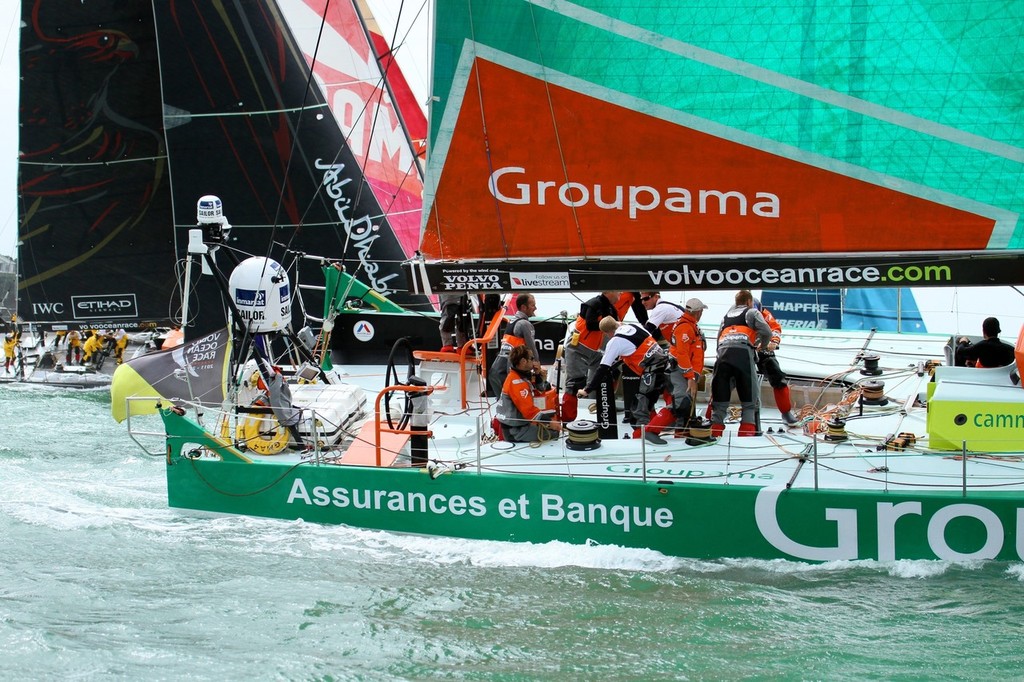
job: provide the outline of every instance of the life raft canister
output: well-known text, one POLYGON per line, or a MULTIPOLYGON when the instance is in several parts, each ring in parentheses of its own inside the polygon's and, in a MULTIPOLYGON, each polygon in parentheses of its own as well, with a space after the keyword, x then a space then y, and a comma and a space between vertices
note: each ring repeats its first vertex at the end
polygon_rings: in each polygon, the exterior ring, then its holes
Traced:
POLYGON ((237 427, 236 436, 239 443, 255 453, 262 455, 277 455, 285 449, 289 441, 288 431, 280 424, 276 417, 270 416, 265 417, 247 416, 237 427))

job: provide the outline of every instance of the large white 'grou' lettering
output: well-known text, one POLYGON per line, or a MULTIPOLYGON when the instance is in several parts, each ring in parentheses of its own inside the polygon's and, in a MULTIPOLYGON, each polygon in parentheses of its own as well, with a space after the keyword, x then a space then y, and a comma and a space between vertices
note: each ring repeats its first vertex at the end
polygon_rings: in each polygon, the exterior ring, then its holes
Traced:
MULTIPOLYGON (((926 539, 930 550, 938 559, 952 561, 986 560, 997 558, 1005 541, 1005 530, 1001 520, 995 512, 979 505, 960 503, 940 507, 928 520, 926 539), (945 538, 946 527, 954 518, 973 518, 984 526, 984 542, 980 548, 972 552, 960 552, 950 547, 945 538)), ((782 530, 778 522, 776 505, 783 488, 763 488, 758 494, 755 504, 755 521, 764 538, 776 548, 797 558, 822 561, 858 558, 858 529, 856 509, 825 508, 825 519, 837 522, 837 541, 835 547, 816 547, 804 545, 789 538, 782 530)), ((877 556, 880 561, 894 561, 897 557, 895 526, 901 517, 909 515, 922 516, 921 502, 908 501, 899 503, 877 503, 877 556)), ((1016 543, 1017 557, 1024 557, 1024 538, 1018 533, 1016 543)), ((1016 519, 1018 529, 1024 524, 1024 509, 1018 508, 1016 519)))
POLYGON ((778 522, 776 511, 777 500, 785 488, 772 487, 762 489, 757 496, 755 504, 755 519, 759 530, 768 542, 778 549, 798 558, 815 561, 850 560, 857 558, 857 518, 856 511, 851 509, 825 508, 825 519, 837 523, 837 539, 835 547, 818 547, 801 544, 788 537, 782 530, 778 522))

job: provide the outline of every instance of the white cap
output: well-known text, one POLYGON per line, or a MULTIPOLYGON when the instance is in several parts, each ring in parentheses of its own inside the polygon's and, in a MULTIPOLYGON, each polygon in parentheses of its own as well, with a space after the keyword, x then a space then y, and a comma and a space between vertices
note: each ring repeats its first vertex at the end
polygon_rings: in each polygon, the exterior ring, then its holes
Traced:
POLYGON ((688 312, 696 312, 700 310, 708 309, 708 306, 703 303, 699 298, 691 298, 686 301, 685 308, 688 312))

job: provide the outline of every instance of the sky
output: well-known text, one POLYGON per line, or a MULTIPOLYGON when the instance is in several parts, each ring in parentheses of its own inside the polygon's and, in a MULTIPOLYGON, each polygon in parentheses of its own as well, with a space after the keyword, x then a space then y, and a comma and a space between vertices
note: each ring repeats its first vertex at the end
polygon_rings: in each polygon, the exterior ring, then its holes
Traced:
POLYGON ((16 177, 17 170, 18 84, 18 49, 20 20, 19 15, 20 3, 10 0, 0 2, 0 96, 0 138, 0 186, 2 190, 0 202, 0 254, 14 257, 16 248, 17 228, 16 177))
MULTIPOLYGON (((16 0, 0 0, 0 117, 0 192, 0 254, 15 257, 18 226, 16 183, 17 173, 18 118, 18 76, 19 68, 18 47, 20 36, 20 3, 16 0)), ((426 20, 428 0, 367 0, 385 36, 390 38, 398 24, 398 36, 407 36, 405 44, 395 52, 408 81, 422 103, 426 100, 429 81, 429 57, 427 24, 426 20)))

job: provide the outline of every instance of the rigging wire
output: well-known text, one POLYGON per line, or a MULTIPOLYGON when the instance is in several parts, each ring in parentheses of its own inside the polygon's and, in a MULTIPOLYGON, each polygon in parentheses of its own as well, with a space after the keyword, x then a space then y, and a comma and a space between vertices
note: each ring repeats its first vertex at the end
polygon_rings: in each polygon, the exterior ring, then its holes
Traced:
MULTIPOLYGON (((544 87, 556 143, 556 147, 566 184, 570 182, 564 150, 561 143, 558 122, 554 108, 550 81, 546 76, 546 69, 543 51, 543 42, 540 37, 534 5, 530 3, 529 8, 532 25, 539 58, 539 66, 544 73, 541 78, 544 87)), ((587 245, 583 235, 575 202, 569 202, 581 252, 580 258, 588 260, 587 245)))
MULTIPOLYGON (((319 58, 319 52, 327 20, 327 13, 330 5, 329 0, 324 6, 316 46, 310 62, 305 90, 306 95, 302 105, 299 109, 298 123, 295 128, 288 163, 289 170, 295 156, 298 143, 298 134, 304 113, 308 108, 307 103, 312 92, 313 73, 319 58)), ((369 139, 364 147, 368 150, 372 144, 373 137, 376 132, 376 123, 380 110, 387 81, 388 70, 395 61, 391 60, 386 68, 380 70, 381 74, 373 88, 378 95, 374 111, 374 119, 370 123, 369 139)), ((371 156, 364 150, 359 150, 363 157, 359 170, 361 177, 354 199, 345 199, 345 203, 355 206, 361 200, 365 185, 371 185, 366 176, 366 168, 371 156)), ((334 228, 335 234, 342 245, 341 258, 333 259, 345 263, 351 245, 352 237, 351 230, 346 229, 344 239, 340 233, 337 222, 332 222, 328 225, 334 228)), ((387 219, 392 213, 391 209, 397 199, 398 193, 393 194, 391 202, 386 206, 380 205, 380 199, 371 191, 372 196, 382 211, 379 216, 367 216, 367 220, 387 219)), ((332 205, 336 202, 325 200, 324 192, 318 192, 310 199, 299 220, 300 227, 306 225, 304 219, 309 213, 317 201, 332 205)), ((334 156, 332 164, 336 165, 346 149, 351 149, 351 139, 357 128, 353 127, 349 132, 343 136, 342 142, 334 156)), ((415 161, 417 157, 411 141, 406 130, 406 139, 409 144, 414 162, 406 171, 399 184, 400 190, 412 173, 421 170, 415 161)), ((355 116, 355 123, 365 120, 367 109, 374 104, 372 96, 364 99, 362 108, 355 116)), ((275 231, 280 228, 279 219, 284 193, 283 185, 273 227, 275 231)), ((289 250, 297 236, 297 231, 293 231, 285 246, 289 250)), ((359 274, 363 267, 361 260, 353 275, 359 274)), ((288 172, 286 168, 284 182, 287 183, 288 172)), ((367 34, 367 41, 373 51, 373 47, 367 34)))
MULTIPOLYGON (((471 41, 474 47, 473 58, 473 65, 470 78, 475 75, 476 92, 480 112, 482 140, 488 169, 488 177, 493 177, 494 167, 487 124, 481 75, 475 47, 477 43, 472 0, 466 0, 467 4, 471 41)), ((491 191, 498 228, 506 259, 510 258, 509 243, 505 230, 500 204, 495 192, 491 191)), ((438 245, 443 245, 444 241, 438 234, 438 245)), ((445 257, 442 247, 440 257, 445 257)))
MULTIPOLYGON (((271 238, 268 242, 266 256, 269 260, 273 243, 274 232, 278 229, 280 217, 284 201, 285 189, 289 179, 291 166, 294 159, 304 115, 313 79, 313 70, 311 66, 308 73, 302 104, 292 134, 291 144, 281 185, 281 189, 274 215, 274 225, 271 232, 271 238)), ((330 0, 326 0, 322 14, 316 43, 312 57, 312 63, 316 63, 325 26, 327 12, 330 5, 330 0)), ((297 231, 293 231, 289 244, 294 240, 297 231)), ((264 273, 266 266, 266 262, 264 262, 264 273)))
MULTIPOLYGON (((366 143, 367 151, 371 146, 374 134, 377 129, 377 122, 383 108, 385 91, 387 92, 411 150, 413 154, 413 164, 406 172, 399 185, 398 190, 402 187, 414 168, 418 171, 422 180, 422 173, 408 129, 396 100, 388 85, 388 75, 392 66, 396 63, 393 55, 386 65, 380 69, 381 76, 374 88, 374 93, 367 101, 365 106, 369 106, 374 96, 377 101, 373 109, 373 118, 370 125, 370 136, 366 143)), ((381 57, 377 55, 375 47, 366 27, 365 20, 359 13, 358 7, 353 6, 362 26, 376 63, 381 67, 381 57)), ((401 1, 399 8, 398 16, 387 54, 394 55, 394 51, 390 46, 394 44, 397 39, 398 25, 401 20, 401 15, 405 5, 405 0, 401 1)), ((390 215, 390 210, 397 198, 397 193, 392 195, 391 202, 387 207, 381 206, 384 217, 390 215)), ((365 179, 365 169, 369 159, 369 154, 365 153, 363 157, 361 172, 365 179)), ((357 203, 362 190, 361 184, 356 197, 357 203)))

